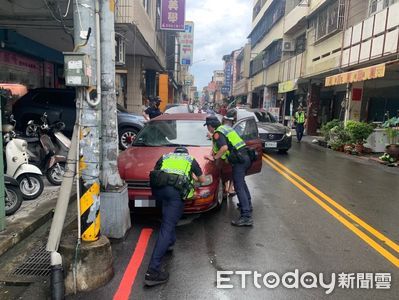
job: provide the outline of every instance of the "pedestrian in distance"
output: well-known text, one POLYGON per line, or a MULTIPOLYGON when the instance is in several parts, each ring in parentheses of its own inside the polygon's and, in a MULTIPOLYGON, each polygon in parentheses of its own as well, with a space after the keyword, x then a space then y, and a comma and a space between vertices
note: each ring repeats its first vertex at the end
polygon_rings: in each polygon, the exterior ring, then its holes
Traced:
POLYGON ((144 118, 147 120, 153 119, 154 118, 162 114, 159 107, 161 102, 161 100, 158 96, 157 98, 153 99, 155 98, 150 99, 150 105, 143 113, 144 118))
POLYGON ((169 277, 168 272, 161 269, 161 265, 162 259, 168 251, 172 251, 176 240, 175 228, 183 213, 185 199, 192 197, 194 190, 194 179, 201 183, 205 182, 205 178, 199 165, 195 158, 191 156, 186 147, 177 147, 174 152, 162 156, 157 162, 154 169, 150 174, 150 182, 152 193, 158 202, 162 203, 162 221, 159 233, 145 277, 144 283, 148 286, 152 286, 165 283, 169 277))
POLYGON ((301 142, 304 132, 304 130, 306 126, 306 121, 307 121, 305 113, 303 110, 303 108, 300 104, 297 110, 294 115, 294 122, 296 126, 296 130, 297 142, 301 142))
POLYGON ((240 206, 240 217, 236 220, 230 221, 233 226, 253 226, 251 196, 245 180, 246 172, 251 165, 251 158, 254 158, 255 154, 251 154, 244 141, 240 137, 235 130, 228 126, 220 123, 216 116, 207 116, 205 124, 212 135, 213 150, 211 155, 204 156, 207 160, 213 161, 221 159, 226 161, 232 165, 234 187, 237 195, 240 206))

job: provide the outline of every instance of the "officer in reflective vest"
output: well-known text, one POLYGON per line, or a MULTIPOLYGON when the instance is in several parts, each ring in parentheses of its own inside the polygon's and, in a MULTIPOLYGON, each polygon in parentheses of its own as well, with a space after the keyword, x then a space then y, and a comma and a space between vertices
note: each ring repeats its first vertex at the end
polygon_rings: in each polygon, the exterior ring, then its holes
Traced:
POLYGON ((193 186, 193 173, 199 182, 205 182, 205 176, 202 175, 202 170, 197 162, 188 152, 187 148, 183 147, 177 147, 174 152, 162 156, 156 163, 153 174, 157 174, 158 178, 152 177, 150 173, 152 192, 157 201, 162 203, 162 221, 159 233, 145 277, 144 283, 149 286, 153 286, 167 282, 169 276, 168 272, 161 269, 161 261, 167 251, 172 251, 176 240, 175 227, 182 215, 184 206, 183 199, 192 197, 194 191, 193 186))
POLYGON ((300 105, 298 108, 297 112, 294 115, 294 121, 296 125, 296 129, 297 139, 298 142, 301 142, 302 136, 303 138, 304 129, 306 125, 306 118, 305 113, 303 110, 302 106, 300 105))
POLYGON ((239 201, 241 214, 239 219, 231 222, 233 226, 253 226, 251 196, 245 180, 246 171, 250 167, 251 163, 245 142, 240 137, 234 129, 226 125, 221 125, 216 116, 208 116, 205 124, 212 135, 213 151, 212 155, 205 156, 205 158, 211 161, 221 159, 229 162, 232 166, 234 187, 239 201))

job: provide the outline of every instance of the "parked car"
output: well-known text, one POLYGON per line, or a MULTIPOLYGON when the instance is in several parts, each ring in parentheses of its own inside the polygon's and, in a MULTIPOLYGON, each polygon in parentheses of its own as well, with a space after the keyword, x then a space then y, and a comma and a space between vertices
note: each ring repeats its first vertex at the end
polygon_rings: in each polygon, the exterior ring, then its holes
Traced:
POLYGON ((191 113, 195 112, 196 108, 193 105, 189 104, 168 104, 164 112, 166 114, 186 113, 191 113))
MULTIPOLYGON (((25 95, 16 101, 13 107, 13 111, 14 117, 17 122, 15 127, 19 131, 24 132, 28 121, 31 120, 38 122, 45 111, 48 117, 49 124, 59 121, 65 122, 64 134, 71 138, 76 117, 75 94, 75 89, 60 89, 40 88, 31 90, 25 95)), ((119 138, 119 145, 122 150, 126 149, 131 143, 136 135, 144 125, 144 117, 127 112, 122 106, 117 105, 117 115, 119 138)))
MULTIPOLYGON (((277 150, 281 153, 285 153, 291 148, 292 142, 292 134, 290 128, 279 123, 275 119, 270 113, 262 109, 246 109, 238 108, 237 111, 237 120, 253 116, 256 120, 259 132, 259 136, 262 141, 264 150, 277 150)), ((239 132, 240 128, 235 129, 239 132)))
MULTIPOLYGON (((154 167, 157 161, 162 155, 173 151, 178 146, 186 146, 190 154, 195 157, 207 178, 207 183, 197 186, 193 197, 185 201, 185 213, 194 213, 206 211, 221 205, 224 197, 224 182, 232 178, 232 170, 230 165, 222 161, 212 162, 205 159, 205 155, 211 154, 212 148, 211 141, 207 136, 207 128, 203 126, 206 118, 206 114, 183 113, 185 114, 164 114, 150 121, 146 125, 138 134, 131 147, 121 153, 118 159, 118 167, 121 178, 127 182, 129 199, 133 210, 145 207, 156 207, 157 203, 152 195, 149 180, 149 173, 154 167)), ((253 174, 261 171, 262 163, 262 145, 254 118, 247 118, 239 121, 236 125, 243 129, 241 135, 249 147, 256 149, 259 157, 248 170, 248 174, 253 174)))

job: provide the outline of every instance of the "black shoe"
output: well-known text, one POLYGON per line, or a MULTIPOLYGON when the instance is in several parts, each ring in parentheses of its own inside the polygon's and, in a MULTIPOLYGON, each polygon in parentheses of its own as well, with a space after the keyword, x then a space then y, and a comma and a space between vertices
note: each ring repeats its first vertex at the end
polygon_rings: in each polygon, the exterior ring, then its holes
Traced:
POLYGON ((170 253, 174 251, 174 246, 172 245, 173 246, 169 246, 167 250, 167 253, 170 253))
POLYGON ((240 227, 247 226, 253 226, 253 221, 252 217, 241 217, 237 220, 232 220, 231 223, 234 226, 240 227))
POLYGON ((168 272, 164 271, 157 271, 152 269, 148 269, 145 275, 145 279, 144 281, 145 285, 149 286, 153 286, 165 283, 168 281, 169 276, 168 272))

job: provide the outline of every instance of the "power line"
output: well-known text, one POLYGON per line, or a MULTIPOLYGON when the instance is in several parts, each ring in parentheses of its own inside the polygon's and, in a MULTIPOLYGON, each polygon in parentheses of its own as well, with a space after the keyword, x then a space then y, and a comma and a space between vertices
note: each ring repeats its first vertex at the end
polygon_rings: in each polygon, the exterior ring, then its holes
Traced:
POLYGON ((75 0, 77 12, 79 21, 80 30, 83 31, 82 25, 80 12, 79 9, 79 5, 78 0, 75 0))
POLYGON ((52 16, 57 22, 62 23, 62 21, 57 18, 53 12, 47 1, 48 0, 43 0, 43 1, 47 7, 50 12, 52 16))
POLYGON ((65 14, 61 17, 65 18, 68 14, 70 6, 71 0, 69 0, 68 3, 67 8, 65 14))

